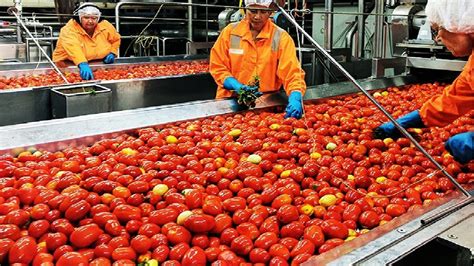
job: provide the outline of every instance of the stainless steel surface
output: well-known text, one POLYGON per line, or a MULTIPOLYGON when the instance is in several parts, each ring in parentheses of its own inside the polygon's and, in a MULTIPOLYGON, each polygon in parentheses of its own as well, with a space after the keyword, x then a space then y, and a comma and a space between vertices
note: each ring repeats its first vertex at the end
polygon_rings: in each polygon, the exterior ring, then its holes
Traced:
MULTIPOLYGON (((188 10, 187 15, 188 13, 187 30, 187 37, 190 42, 194 41, 193 40, 193 8, 192 6, 188 6, 188 10)), ((191 4, 192 4, 193 0, 188 0, 188 3, 191 4)))
POLYGON ((80 85, 65 86, 53 88, 50 95, 51 99, 51 110, 53 118, 61 118, 77 116, 91 114, 102 113, 111 111, 112 106, 111 102, 112 98, 112 93, 110 89, 96 84, 88 85, 82 84, 80 85))
POLYGON ((406 64, 406 59, 403 57, 397 57, 393 58, 373 58, 372 63, 372 77, 375 78, 380 78, 386 76, 385 70, 388 69, 394 69, 395 75, 399 74, 405 70, 406 64))
MULTIPOLYGON (((365 44, 365 15, 360 14, 362 15, 357 15, 357 30, 358 34, 357 43, 356 57, 359 58, 364 58, 364 54, 365 48, 364 50, 365 44)), ((359 0, 358 3, 358 10, 359 14, 364 12, 365 0, 359 0)))
POLYGON ((456 205, 450 206, 431 216, 425 218, 420 221, 424 225, 429 224, 433 222, 438 220, 444 216, 445 216, 460 208, 462 208, 467 205, 471 204, 474 202, 473 197, 469 197, 464 200, 465 201, 460 202, 456 205))
MULTIPOLYGON (((447 242, 451 242, 456 245, 463 247, 474 252, 474 232, 473 228, 474 222, 474 212, 470 217, 442 233, 439 237, 447 242)), ((472 252, 471 255, 472 257, 472 252)))
POLYGON ((393 54, 396 56, 404 55, 403 54, 406 50, 396 45, 396 44, 407 42, 410 38, 410 34, 411 20, 412 16, 423 9, 421 6, 415 5, 416 6, 410 5, 400 5, 394 9, 389 21, 391 23, 392 39, 392 44, 393 54))
POLYGON ((388 118, 400 132, 412 142, 414 146, 424 154, 444 175, 450 179, 450 180, 465 196, 470 197, 471 195, 429 154, 415 139, 415 138, 406 131, 406 129, 401 126, 385 108, 378 103, 376 99, 361 86, 350 74, 324 49, 291 17, 281 6, 277 6, 282 13, 304 36, 308 38, 315 47, 317 47, 324 56, 330 62, 348 79, 388 118))
POLYGON ((324 47, 329 53, 332 49, 333 41, 333 15, 332 13, 334 9, 332 0, 325 0, 325 11, 326 11, 324 19, 325 28, 324 29, 324 47))
POLYGON ((22 22, 21 20, 22 12, 22 1, 20 0, 13 0, 14 6, 15 9, 18 14, 18 16, 16 16, 17 20, 17 32, 16 30, 17 36, 17 43, 20 44, 22 43, 22 33, 21 26, 20 26, 22 22))
MULTIPOLYGON (((377 15, 376 17, 375 15, 375 28, 373 45, 374 49, 373 53, 373 57, 378 58, 382 58, 383 56, 383 51, 385 42, 384 41, 384 36, 383 32, 384 20, 385 18, 382 16, 377 15)), ((383 1, 375 1, 375 12, 378 14, 383 14, 384 12, 384 6, 383 1)))
MULTIPOLYGON (((0 58, 5 59, 10 59, 25 60, 26 49, 26 45, 22 43, 23 44, 19 44, 15 42, 16 43, 0 43, 0 58)), ((4 65, 8 65, 6 64, 2 64, 1 63, 0 68, 4 65)), ((13 63, 17 65, 19 64, 17 63, 13 63)))
POLYGON ((443 45, 433 44, 426 44, 408 43, 398 43, 397 42, 396 47, 408 48, 423 49, 429 49, 430 51, 439 50, 444 50, 445 47, 443 45))
POLYGON ((413 68, 430 69, 436 70, 457 71, 462 71, 467 61, 459 60, 441 59, 437 58, 433 58, 411 57, 406 57, 407 62, 405 66, 413 68))
POLYGON ((70 83, 68 81, 49 56, 44 50, 39 43, 31 33, 29 30, 21 20, 20 16, 15 12, 12 12, 12 14, 16 17, 18 21, 29 36, 34 41, 38 48, 43 54, 46 58, 53 68, 64 81, 67 85, 68 84, 70 83))

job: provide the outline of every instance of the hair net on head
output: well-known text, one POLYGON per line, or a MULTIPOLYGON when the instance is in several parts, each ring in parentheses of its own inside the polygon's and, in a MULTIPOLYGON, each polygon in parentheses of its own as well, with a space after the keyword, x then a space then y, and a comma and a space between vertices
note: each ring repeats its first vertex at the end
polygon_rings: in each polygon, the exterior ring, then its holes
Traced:
POLYGON ((252 5, 256 5, 263 6, 268 8, 273 2, 273 0, 245 0, 245 5, 246 7, 252 5))
POLYGON ((474 33, 474 0, 429 0, 425 10, 428 19, 432 24, 436 24, 442 27, 451 32, 456 33, 474 33))
POLYGON ((79 16, 80 19, 83 16, 97 16, 99 20, 101 15, 101 14, 100 10, 97 7, 93 6, 86 6, 82 8, 79 8, 78 12, 77 10, 77 13, 79 16))

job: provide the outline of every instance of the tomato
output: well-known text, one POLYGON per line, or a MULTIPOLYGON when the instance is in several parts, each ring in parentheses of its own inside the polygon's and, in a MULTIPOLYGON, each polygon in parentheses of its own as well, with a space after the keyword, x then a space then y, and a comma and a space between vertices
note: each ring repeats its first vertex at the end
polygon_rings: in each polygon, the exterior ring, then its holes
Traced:
POLYGON ((253 247, 253 243, 251 238, 245 235, 241 235, 233 239, 230 246, 233 252, 234 251, 236 254, 241 255, 247 255, 251 251, 253 247))
POLYGON ((100 244, 96 246, 94 250, 94 253, 96 257, 100 257, 111 258, 112 256, 112 249, 109 245, 105 244, 100 244))
POLYGON ((306 228, 305 227, 303 238, 311 241, 315 246, 315 248, 319 248, 324 242, 325 241, 325 237, 323 231, 323 230, 320 226, 316 225, 312 225, 306 228))
POLYGON ((32 262, 37 252, 36 246, 37 244, 34 238, 26 236, 17 240, 11 247, 9 253, 9 263, 24 263, 28 264, 32 262))
POLYGON ((169 258, 170 260, 174 260, 181 261, 184 256, 190 248, 188 244, 186 243, 180 243, 172 247, 169 253, 169 258))
POLYGON ((186 251, 181 261, 182 265, 205 265, 207 260, 206 255, 203 249, 199 247, 193 247, 186 251))
POLYGON ((290 256, 294 258, 295 257, 298 255, 303 254, 310 254, 310 255, 314 254, 315 248, 314 244, 310 241, 306 239, 305 239, 298 241, 298 242, 295 247, 291 250, 290 255, 290 256))
POLYGON ((54 265, 53 260, 54 262, 54 258, 53 255, 46 253, 37 253, 33 260, 32 265, 35 266, 44 266, 49 265, 53 266, 54 265))
POLYGON ((190 243, 192 237, 190 232, 185 228, 181 226, 174 226, 174 227, 170 229, 166 235, 168 239, 169 242, 173 244, 184 243, 190 243))
POLYGON ((264 232, 266 233, 262 233, 255 241, 254 244, 256 248, 261 248, 267 250, 273 245, 277 243, 278 241, 278 236, 273 232, 264 232))
POLYGON ((375 227, 379 225, 380 221, 380 218, 378 214, 373 211, 365 211, 360 215, 359 219, 359 223, 363 226, 370 229, 375 227))
POLYGON ((70 240, 73 245, 80 248, 89 246, 93 243, 98 240, 99 235, 103 233, 103 231, 95 224, 87 224, 89 225, 84 225, 75 229, 71 234, 70 236, 70 240))
POLYGON ((126 204, 122 204, 118 206, 113 210, 113 213, 117 218, 120 222, 127 222, 131 220, 139 220, 141 217, 141 212, 140 208, 131 206, 126 204))
POLYGON ((109 259, 107 258, 102 257, 98 257, 98 258, 92 260, 89 264, 89 266, 108 266, 112 265, 109 259))
POLYGON ((63 233, 58 232, 56 233, 48 233, 43 236, 45 237, 41 239, 46 243, 46 246, 50 252, 52 252, 61 246, 66 244, 68 239, 66 235, 63 233))
POLYGON ((81 200, 73 204, 66 210, 65 215, 64 217, 70 221, 77 221, 83 219, 85 216, 89 211, 91 207, 89 203, 85 200, 81 200))
POLYGON ((255 248, 250 251, 249 258, 252 263, 266 263, 271 259, 271 255, 265 249, 259 248, 255 248))
POLYGON ((171 249, 167 246, 169 245, 159 245, 153 250, 152 254, 152 258, 157 260, 158 262, 162 262, 167 260, 170 250, 171 249))
POLYGON ((130 243, 133 250, 135 250, 137 253, 142 254, 149 250, 151 246, 151 241, 147 236, 141 235, 137 235, 132 239, 130 243))
POLYGON ((350 220, 358 221, 359 215, 360 215, 362 211, 360 207, 359 206, 354 204, 349 204, 344 210, 342 214, 342 219, 343 221, 350 220))
POLYGON ((386 206, 386 210, 385 210, 387 214, 393 217, 396 217, 401 215, 405 213, 406 211, 405 207, 399 204, 395 204, 391 203, 386 206))
POLYGON ((280 231, 281 237, 290 237, 298 239, 299 238, 303 235, 304 231, 304 225, 302 222, 298 221, 295 221, 283 226, 280 231))
POLYGON ((6 258, 10 249, 13 245, 15 243, 13 240, 6 238, 2 239, 0 239, 0 262, 3 262, 6 258))
POLYGON ((88 265, 88 261, 87 260, 83 255, 78 252, 67 252, 61 256, 56 263, 57 266, 64 266, 71 265, 84 266, 88 265))
POLYGON ((196 246, 201 248, 204 249, 208 248, 210 244, 210 242, 209 238, 205 235, 204 234, 202 235, 194 235, 191 241, 192 245, 192 246, 196 246))
POLYGON ((150 212, 150 222, 160 225, 163 225, 169 222, 175 222, 179 214, 178 211, 172 208, 165 208, 163 209, 157 210, 150 212))
POLYGON ((30 218, 30 214, 27 211, 23 210, 13 210, 6 215, 5 219, 5 223, 10 224, 14 224, 20 226, 18 227, 22 227, 27 223, 28 223, 30 218))
POLYGON ((230 228, 232 225, 232 219, 229 215, 225 214, 218 214, 218 215, 214 217, 215 225, 211 232, 214 233, 218 234, 222 233, 224 229, 230 228))
POLYGON ((0 224, 0 239, 4 239, 7 238, 13 240, 17 240, 20 236, 20 229, 17 225, 9 224, 0 224))
POLYGON ((130 247, 118 247, 112 251, 112 257, 115 261, 119 260, 126 259, 133 261, 135 260, 137 255, 136 254, 135 250, 130 247))
POLYGON ((277 217, 280 222, 284 224, 287 224, 298 219, 299 215, 299 212, 297 207, 289 204, 285 204, 278 209, 277 213, 277 217))

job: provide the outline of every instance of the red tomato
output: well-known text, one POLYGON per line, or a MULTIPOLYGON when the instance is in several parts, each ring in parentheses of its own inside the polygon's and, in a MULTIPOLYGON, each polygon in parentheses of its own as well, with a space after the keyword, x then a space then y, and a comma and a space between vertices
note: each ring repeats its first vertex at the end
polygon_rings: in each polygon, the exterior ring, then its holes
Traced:
POLYGON ((380 217, 379 216, 376 212, 372 211, 364 211, 360 216, 359 218, 359 222, 362 226, 370 229, 375 227, 379 225, 380 221, 380 217))
POLYGON ((83 248, 81 247, 86 247, 98 240, 100 234, 104 233, 103 232, 96 224, 88 224, 77 228, 71 233, 70 238, 71 243, 76 247, 83 248))
POLYGON ((193 247, 188 250, 187 250, 182 259, 181 262, 182 265, 205 265, 206 263, 206 255, 203 249, 199 247, 193 247))
POLYGON ((127 222, 131 220, 139 220, 141 217, 141 212, 140 208, 131 206, 126 204, 121 204, 114 209, 113 213, 117 218, 120 222, 127 222))
POLYGON ((136 253, 135 250, 130 247, 118 247, 112 251, 112 257, 115 261, 120 260, 127 259, 133 261, 135 261, 136 257, 136 253))
POLYGON ((284 224, 290 223, 290 222, 298 220, 299 214, 298 208, 295 206, 289 204, 285 204, 278 209, 277 213, 277 217, 280 222, 284 224))
POLYGON ((184 222, 184 227, 195 233, 203 233, 211 231, 214 227, 216 223, 214 217, 210 216, 211 215, 199 214, 193 214, 187 218, 184 222))
POLYGON ((37 244, 34 238, 26 236, 19 239, 14 243, 9 252, 9 263, 13 264, 14 263, 23 263, 28 264, 32 262, 37 252, 37 248, 36 246, 37 244))
POLYGON ((78 252, 67 252, 61 256, 56 263, 57 266, 66 266, 71 265, 84 266, 88 265, 88 261, 87 260, 83 255, 78 252))
POLYGON ((151 246, 151 241, 147 236, 141 235, 137 235, 130 241, 131 246, 137 253, 142 254, 149 250, 151 246))
POLYGON ((247 255, 252 250, 253 246, 252 240, 250 237, 243 235, 242 235, 233 239, 230 246, 233 252, 234 251, 236 254, 241 255, 247 255))
POLYGON ((317 248, 318 248, 324 243, 325 239, 323 231, 321 227, 316 225, 312 225, 306 228, 305 227, 303 238, 306 239, 310 240, 315 246, 317 248))
POLYGON ((178 211, 172 208, 166 208, 158 210, 152 211, 151 210, 149 218, 151 223, 154 223, 159 225, 163 225, 170 222, 176 222, 176 220, 179 214, 178 211))

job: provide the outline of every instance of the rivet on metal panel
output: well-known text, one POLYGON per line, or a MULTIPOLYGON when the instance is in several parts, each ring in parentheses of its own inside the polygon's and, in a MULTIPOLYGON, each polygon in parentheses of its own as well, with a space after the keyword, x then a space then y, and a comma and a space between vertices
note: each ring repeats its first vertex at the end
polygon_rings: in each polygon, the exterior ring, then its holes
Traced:
POLYGON ((448 236, 447 234, 448 238, 455 239, 459 238, 455 235, 453 234, 448 234, 448 236))
POLYGON ((402 228, 398 228, 400 229, 397 229, 397 232, 401 233, 405 233, 406 231, 406 230, 402 228))

